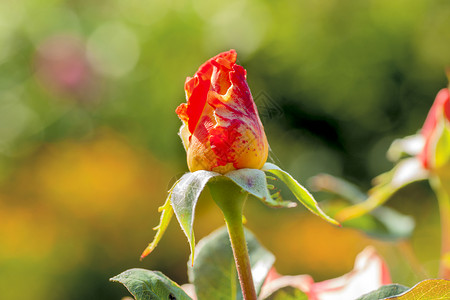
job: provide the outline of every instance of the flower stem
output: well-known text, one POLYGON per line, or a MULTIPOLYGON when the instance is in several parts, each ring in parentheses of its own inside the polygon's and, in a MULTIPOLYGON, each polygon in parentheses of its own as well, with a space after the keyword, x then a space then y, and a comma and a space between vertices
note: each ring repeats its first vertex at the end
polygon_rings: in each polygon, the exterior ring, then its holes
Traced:
POLYGON ((435 191, 438 199, 441 223, 441 255, 439 271, 439 277, 445 279, 450 280, 450 185, 448 180, 443 181, 436 177, 431 180, 433 188, 435 191))
POLYGON ((248 194, 244 192, 234 183, 227 181, 221 181, 210 185, 210 191, 213 198, 223 212, 225 219, 230 239, 240 284, 244 300, 256 300, 257 298, 251 270, 250 260, 244 233, 244 228, 242 223, 243 209, 248 194))

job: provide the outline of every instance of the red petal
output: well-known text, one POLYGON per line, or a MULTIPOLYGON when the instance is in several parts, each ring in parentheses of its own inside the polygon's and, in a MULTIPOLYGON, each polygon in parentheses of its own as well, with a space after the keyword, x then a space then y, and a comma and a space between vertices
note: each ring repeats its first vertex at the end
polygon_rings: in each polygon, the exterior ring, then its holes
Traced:
POLYGON ((446 93, 446 98, 444 102, 444 111, 446 119, 450 121, 450 93, 449 89, 445 89, 446 93))
MULTIPOLYGON (((237 54, 233 49, 219 54, 209 60, 202 65, 200 67, 193 78, 188 77, 185 83, 185 89, 187 97, 187 109, 183 110, 187 115, 188 127, 191 134, 193 134, 204 109, 207 100, 208 92, 211 88, 211 82, 214 68, 219 68, 222 73, 226 70, 231 68, 235 63, 237 54)), ((218 88, 220 89, 226 86, 220 79, 218 85, 223 84, 218 88)), ((183 121, 182 117, 186 119, 186 116, 179 115, 183 121)))
POLYGON ((202 114, 205 105, 210 84, 208 80, 205 80, 200 77, 196 76, 193 79, 188 81, 185 86, 187 91, 191 91, 191 95, 188 99, 186 112, 188 117, 188 128, 192 135, 202 114))
POLYGON ((187 122, 188 122, 187 108, 187 104, 185 103, 183 103, 179 105, 176 110, 176 113, 181 120, 186 123, 187 122))
POLYGON ((236 60, 237 54, 235 50, 231 49, 231 50, 219 54, 210 59, 202 65, 199 68, 196 73, 196 75, 200 76, 206 79, 211 77, 213 69, 213 66, 218 64, 223 66, 226 68, 230 69, 231 65, 235 64, 236 60))
POLYGON ((438 93, 434 102, 428 114, 425 122, 422 128, 421 134, 428 137, 434 129, 436 125, 438 115, 440 108, 445 106, 445 111, 448 119, 450 119, 450 112, 449 93, 449 89, 441 89, 438 93))
POLYGON ((429 169, 429 154, 430 138, 437 125, 437 120, 442 109, 444 113, 447 120, 450 120, 450 94, 448 89, 441 89, 438 93, 434 102, 428 114, 424 124, 421 130, 421 134, 425 137, 425 145, 422 152, 419 154, 419 158, 422 163, 425 169, 429 169))

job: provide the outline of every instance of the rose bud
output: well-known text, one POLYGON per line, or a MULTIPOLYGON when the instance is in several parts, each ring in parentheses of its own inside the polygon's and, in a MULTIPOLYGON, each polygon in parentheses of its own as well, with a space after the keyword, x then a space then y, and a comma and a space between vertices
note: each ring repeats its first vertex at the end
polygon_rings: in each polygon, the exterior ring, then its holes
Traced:
POLYGON ((448 166, 450 157, 450 93, 448 87, 439 91, 422 128, 421 133, 425 141, 425 143, 422 151, 419 155, 419 158, 425 169, 435 173, 443 171, 443 167, 448 166))
POLYGON ((235 63, 237 54, 233 49, 213 57, 201 66, 192 78, 188 77, 185 83, 185 87, 187 102, 180 105, 175 111, 183 123, 179 133, 187 153, 187 162, 190 171, 204 170, 213 171, 223 174, 235 169, 248 168, 260 169, 267 160, 268 152, 268 144, 263 127, 250 91, 246 81, 246 70, 235 63))

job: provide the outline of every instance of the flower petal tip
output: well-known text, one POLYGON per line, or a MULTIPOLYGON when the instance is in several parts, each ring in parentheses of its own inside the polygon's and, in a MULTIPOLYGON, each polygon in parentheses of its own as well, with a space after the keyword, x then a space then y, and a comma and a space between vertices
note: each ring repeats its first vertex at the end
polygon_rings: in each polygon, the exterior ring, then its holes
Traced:
POLYGON ((267 159, 268 153, 268 144, 266 136, 248 85, 246 81, 246 72, 244 68, 236 64, 237 53, 233 48, 211 58, 201 65, 193 77, 188 77, 185 84, 187 102, 182 104, 176 109, 176 113, 186 126, 185 130, 180 130, 180 134, 187 153, 187 163, 190 171, 205 170, 218 172, 224 174, 233 170, 247 168, 261 169, 267 159))

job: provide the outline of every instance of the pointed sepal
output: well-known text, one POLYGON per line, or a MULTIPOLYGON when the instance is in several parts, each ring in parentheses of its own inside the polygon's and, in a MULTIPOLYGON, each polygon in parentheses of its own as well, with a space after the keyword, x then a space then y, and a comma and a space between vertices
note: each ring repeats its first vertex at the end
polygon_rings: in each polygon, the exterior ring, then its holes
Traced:
POLYGON ((286 207, 288 208, 296 206, 296 203, 289 201, 285 201, 276 193, 271 194, 269 190, 274 187, 267 184, 267 179, 266 175, 263 170, 253 169, 247 169, 243 168, 245 169, 234 170, 223 175, 231 180, 245 191, 259 199, 268 206, 273 207, 286 207))
POLYGON ((268 172, 272 174, 278 178, 286 184, 286 185, 294 195, 298 201, 302 204, 309 210, 313 213, 332 224, 336 225, 340 225, 337 221, 330 217, 321 210, 318 204, 312 195, 308 191, 308 190, 301 185, 288 173, 277 166, 271 163, 267 163, 263 166, 262 171, 268 172))
POLYGON ((161 212, 161 216, 159 225, 152 229, 157 230, 157 231, 155 236, 153 240, 147 247, 143 252, 141 256, 141 260, 151 253, 156 247, 161 239, 164 233, 168 226, 173 215, 173 209, 171 205, 170 204, 170 199, 171 191, 164 205, 160 207, 159 207, 158 211, 161 212))
MULTIPOLYGON (((200 170, 195 172, 184 174, 174 186, 170 198, 171 203, 178 221, 188 240, 192 254, 195 252, 195 238, 193 230, 195 215, 195 211, 198 200, 208 181, 213 178, 222 175, 216 172, 200 170)), ((192 255, 192 263, 194 258, 194 255, 192 255)))

